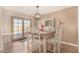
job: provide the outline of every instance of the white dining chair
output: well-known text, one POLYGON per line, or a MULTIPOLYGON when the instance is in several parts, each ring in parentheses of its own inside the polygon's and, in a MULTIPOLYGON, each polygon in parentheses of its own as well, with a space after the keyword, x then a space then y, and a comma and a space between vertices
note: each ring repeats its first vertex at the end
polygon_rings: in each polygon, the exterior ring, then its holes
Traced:
POLYGON ((47 49, 49 52, 60 53, 61 51, 61 43, 63 32, 63 27, 61 26, 57 26, 56 28, 55 26, 55 31, 51 33, 55 35, 52 35, 52 37, 47 39, 47 49))
POLYGON ((41 42, 40 35, 40 31, 34 28, 31 28, 33 29, 28 32, 27 33, 27 48, 29 53, 30 51, 30 40, 31 42, 32 50, 31 51, 35 53, 35 52, 38 53, 36 52, 41 52, 41 44, 40 40, 41 42))
POLYGON ((33 32, 33 49, 35 52, 39 52, 40 54, 41 50, 41 42, 40 35, 40 31, 38 30, 33 30, 32 34, 33 32))
POLYGON ((55 52, 60 53, 61 51, 61 42, 63 34, 63 29, 62 25, 60 25, 56 27, 55 35, 54 44, 54 54, 55 52))
POLYGON ((32 52, 32 40, 33 40, 32 36, 32 32, 30 31, 29 30, 26 34, 27 38, 27 51, 28 53, 32 52))

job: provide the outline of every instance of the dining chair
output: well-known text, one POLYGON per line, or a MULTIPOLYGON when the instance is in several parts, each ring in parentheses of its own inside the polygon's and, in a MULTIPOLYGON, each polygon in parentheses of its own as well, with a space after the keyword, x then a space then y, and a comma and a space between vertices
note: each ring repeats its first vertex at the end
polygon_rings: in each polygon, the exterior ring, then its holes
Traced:
POLYGON ((61 51, 61 42, 63 34, 63 29, 62 25, 58 25, 56 28, 55 33, 54 46, 54 54, 55 52, 60 53, 61 51))
POLYGON ((32 52, 32 40, 33 40, 32 36, 32 32, 30 31, 29 30, 26 34, 27 38, 27 51, 28 53, 32 52))
POLYGON ((27 37, 27 46, 28 52, 32 52, 34 53, 37 52, 35 53, 40 52, 41 52, 41 44, 40 40, 41 42, 40 37, 40 31, 38 29, 32 28, 31 30, 26 33, 27 37), (32 48, 31 51, 30 50, 30 48, 32 48), (32 47, 30 47, 31 44, 32 47))
POLYGON ((41 42, 40 35, 40 31, 38 30, 33 30, 32 34, 33 32, 33 48, 34 52, 39 52, 40 54, 41 50, 41 42))
POLYGON ((53 32, 51 32, 51 34, 48 34, 48 35, 51 35, 50 38, 47 39, 47 48, 49 52, 53 52, 53 53, 60 53, 61 52, 61 40, 62 40, 63 28, 62 26, 57 26, 57 27, 55 27, 55 30, 53 32), (52 35, 51 34, 52 34, 52 35))

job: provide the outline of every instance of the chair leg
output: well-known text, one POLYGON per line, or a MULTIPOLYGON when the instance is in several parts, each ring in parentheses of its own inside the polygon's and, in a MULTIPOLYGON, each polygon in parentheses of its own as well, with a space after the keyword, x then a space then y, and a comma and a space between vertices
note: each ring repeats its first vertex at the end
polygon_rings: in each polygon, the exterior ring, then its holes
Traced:
POLYGON ((39 41, 39 54, 41 51, 41 45, 39 41))
POLYGON ((61 51, 60 44, 58 44, 58 50, 57 48, 58 51, 56 52, 60 53, 61 51))
POLYGON ((52 52, 56 53, 56 44, 54 44, 54 51, 52 52))

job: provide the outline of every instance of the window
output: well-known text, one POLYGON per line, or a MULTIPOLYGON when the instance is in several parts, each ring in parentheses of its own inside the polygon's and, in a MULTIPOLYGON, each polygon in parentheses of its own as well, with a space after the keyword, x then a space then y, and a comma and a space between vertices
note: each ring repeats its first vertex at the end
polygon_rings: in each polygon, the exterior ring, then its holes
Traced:
POLYGON ((24 37, 25 37, 26 33, 26 31, 30 29, 30 23, 31 25, 30 20, 25 19, 24 21, 24 19, 14 18, 13 19, 13 27, 14 39, 20 39, 24 37))

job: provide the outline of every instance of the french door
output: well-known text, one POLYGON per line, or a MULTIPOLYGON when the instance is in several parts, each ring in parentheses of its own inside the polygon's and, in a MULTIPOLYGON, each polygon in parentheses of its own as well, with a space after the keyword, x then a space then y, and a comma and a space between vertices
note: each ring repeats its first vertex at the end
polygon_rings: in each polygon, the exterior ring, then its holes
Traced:
POLYGON ((13 28, 12 26, 13 30, 13 36, 14 40, 16 40, 24 38, 26 34, 26 31, 30 29, 30 24, 31 26, 30 20, 26 19, 14 18, 13 19, 13 28))

